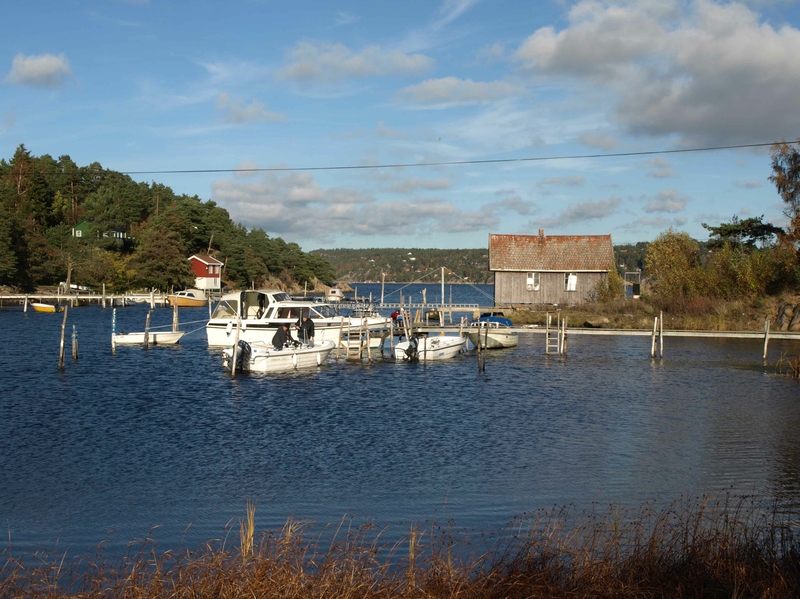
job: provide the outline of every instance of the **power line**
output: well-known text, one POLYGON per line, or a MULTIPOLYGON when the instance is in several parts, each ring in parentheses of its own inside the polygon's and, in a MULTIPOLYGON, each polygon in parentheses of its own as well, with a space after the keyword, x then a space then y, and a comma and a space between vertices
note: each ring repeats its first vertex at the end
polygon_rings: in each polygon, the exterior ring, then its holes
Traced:
POLYGON ((401 168, 494 164, 533 162, 555 160, 567 160, 624 157, 633 157, 653 155, 708 152, 735 149, 741 149, 766 147, 784 143, 791 145, 800 143, 799 139, 795 142, 772 142, 666 150, 574 155, 559 155, 553 156, 474 160, 368 165, 353 165, 298 167, 272 167, 266 168, 192 169, 145 171, 121 171, 121 174, 132 175, 179 174, 230 173, 286 172, 309 171, 359 170, 401 168))

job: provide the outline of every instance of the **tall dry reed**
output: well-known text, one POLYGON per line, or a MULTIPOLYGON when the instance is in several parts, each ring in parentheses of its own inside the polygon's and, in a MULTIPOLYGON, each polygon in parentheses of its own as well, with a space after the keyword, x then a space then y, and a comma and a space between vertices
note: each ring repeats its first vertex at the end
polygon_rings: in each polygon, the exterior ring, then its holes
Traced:
POLYGON ((800 544, 795 534, 797 523, 776 509, 765 510, 745 500, 709 497, 680 501, 660 511, 649 504, 634 512, 613 507, 579 513, 569 508, 523 515, 498 532, 470 535, 448 526, 412 526, 407 536, 393 544, 383 540, 384 531, 371 524, 356 526, 349 519, 320 530, 308 522, 289 520, 282 530, 254 536, 254 504, 248 504, 248 515, 242 522, 239 552, 210 544, 197 550, 156 552, 148 539, 118 559, 105 558, 101 547, 95 556, 69 560, 53 555, 15 556, 6 548, 0 566, 0 597, 87 598, 91 597, 152 598, 258 598, 427 599, 560 597, 605 598, 679 597, 684 598, 792 598, 800 596, 800 544))

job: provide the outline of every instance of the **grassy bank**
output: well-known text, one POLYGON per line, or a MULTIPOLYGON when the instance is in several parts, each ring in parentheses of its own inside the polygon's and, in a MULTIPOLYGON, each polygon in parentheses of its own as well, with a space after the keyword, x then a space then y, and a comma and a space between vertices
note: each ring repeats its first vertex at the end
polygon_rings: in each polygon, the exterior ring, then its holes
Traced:
POLYGON ((59 556, 18 558, 6 549, 0 571, 0 597, 79 597, 170 598, 307 597, 442 599, 539 597, 610 598, 674 597, 699 598, 796 597, 800 595, 800 544, 786 518, 743 501, 702 499, 678 502, 658 512, 648 505, 633 513, 611 507, 602 513, 573 513, 570 509, 526 515, 512 522, 504 531, 475 538, 433 525, 412 528, 402 540, 391 544, 382 540, 385 532, 368 525, 352 529, 345 523, 312 534, 310 526, 290 520, 280 532, 256 534, 254 508, 242 522, 238 540, 227 543, 210 543, 199 551, 157 551, 146 541, 130 554, 115 560, 103 559, 102 553, 65 564, 59 556))
MULTIPOLYGON (((588 322, 601 327, 628 329, 647 329, 653 327, 653 318, 663 310, 665 328, 674 330, 763 331, 765 319, 775 320, 779 303, 787 301, 795 305, 800 301, 799 297, 788 297, 783 298, 771 297, 751 301, 745 300, 733 301, 698 299, 679 305, 661 306, 646 298, 581 304, 577 306, 550 307, 550 313, 554 314, 557 310, 567 316, 569 327, 579 327, 588 322)), ((516 325, 536 324, 545 325, 547 311, 521 308, 512 311, 510 317, 516 325)))

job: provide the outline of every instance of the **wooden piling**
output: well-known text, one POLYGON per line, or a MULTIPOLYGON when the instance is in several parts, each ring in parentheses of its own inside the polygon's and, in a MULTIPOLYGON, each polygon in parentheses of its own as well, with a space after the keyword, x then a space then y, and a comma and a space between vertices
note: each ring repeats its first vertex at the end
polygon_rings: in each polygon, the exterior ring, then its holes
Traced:
POLYGON ((208 301, 208 311, 209 319, 211 319, 212 315, 212 300, 210 295, 209 294, 208 301))
POLYGON ((659 318, 659 359, 663 359, 663 311, 660 311, 659 318))
POLYGON ((102 294, 101 305, 104 310, 106 307, 106 292, 105 283, 103 283, 102 286, 102 294))
POLYGON ((173 298, 173 312, 172 331, 177 332, 179 328, 179 324, 178 303, 177 298, 173 298))
POLYGON ((27 311, 28 303, 29 301, 27 293, 24 300, 23 312, 26 313, 27 311))
POLYGON ((73 324, 72 329, 72 356, 73 360, 78 361, 78 337, 76 325, 73 324))
POLYGON ((148 311, 146 317, 144 335, 144 348, 147 349, 149 348, 149 329, 152 309, 148 311))
POLYGON ((654 317, 654 322, 651 343, 651 357, 653 360, 656 356, 656 336, 659 317, 654 317))
POLYGON ((565 315, 562 326, 562 355, 566 355, 567 351, 567 316, 565 315))
POLYGON ((768 350, 769 337, 770 327, 770 320, 765 318, 764 332, 765 330, 764 338, 763 353, 762 360, 765 361, 767 360, 768 350))
POLYGON ((236 329, 233 348, 232 352, 231 367, 231 377, 234 378, 235 377, 238 348, 240 333, 242 322, 241 313, 239 313, 236 325, 236 329))
POLYGON ((112 354, 115 354, 116 346, 116 308, 113 308, 112 313, 112 323, 111 346, 111 350, 112 354))
POLYGON ((60 342, 60 346, 58 368, 60 370, 64 370, 65 339, 65 332, 68 310, 69 306, 65 304, 64 311, 64 315, 62 320, 60 342))

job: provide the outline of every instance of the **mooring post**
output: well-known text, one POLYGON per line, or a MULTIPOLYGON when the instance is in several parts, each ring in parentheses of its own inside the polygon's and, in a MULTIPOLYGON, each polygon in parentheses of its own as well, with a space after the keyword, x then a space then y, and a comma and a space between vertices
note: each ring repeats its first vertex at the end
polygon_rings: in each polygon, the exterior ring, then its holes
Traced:
POLYGON ((28 302, 28 295, 26 294, 24 301, 23 312, 25 313, 27 312, 28 302))
POLYGON ((64 315, 62 320, 60 342, 60 346, 58 368, 60 370, 64 370, 65 339, 65 331, 68 309, 69 305, 65 305, 64 310, 64 315))
POLYGON ((112 354, 115 354, 116 346, 116 308, 114 307, 112 311, 112 325, 111 344, 111 348, 112 354))
POLYGON ((547 312, 546 315, 546 337, 545 335, 546 343, 546 354, 550 353, 549 341, 550 333, 550 327, 551 317, 549 312, 547 312))
POLYGON ((660 311, 659 318, 659 358, 663 360, 663 311, 660 311))
POLYGON ((173 297, 173 314, 172 331, 177 333, 179 326, 178 304, 177 297, 173 297))
POLYGON ((146 317, 144 335, 144 346, 146 349, 149 348, 149 328, 152 309, 148 311, 146 317))
POLYGON ((764 329, 765 333, 764 338, 763 355, 762 357, 763 361, 767 361, 768 349, 769 338, 770 324, 770 320, 767 318, 765 321, 764 329))
POLYGON ((103 309, 107 308, 106 307, 106 294, 105 283, 103 283, 102 286, 102 297, 101 304, 103 309))
POLYGON ((211 319, 212 315, 212 300, 210 295, 209 294, 208 301, 208 311, 209 319, 211 319))
POLYGON ((563 322, 562 348, 562 354, 566 356, 567 350, 567 316, 565 315, 563 322))
POLYGON ((654 322, 652 335, 651 346, 651 358, 655 358, 656 354, 656 335, 658 323, 658 316, 654 317, 654 322))
POLYGON ((242 322, 241 312, 237 317, 236 330, 233 348, 232 352, 231 369, 231 377, 234 378, 235 377, 238 347, 242 322))
POLYGON ((72 329, 72 356, 73 360, 78 360, 78 337, 76 325, 73 324, 72 329))

